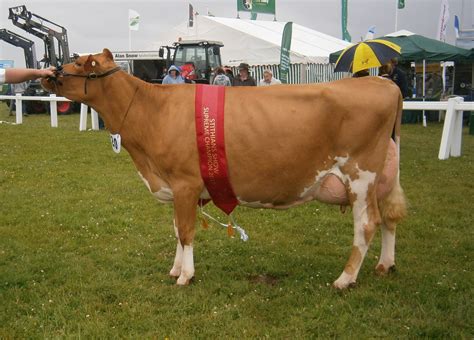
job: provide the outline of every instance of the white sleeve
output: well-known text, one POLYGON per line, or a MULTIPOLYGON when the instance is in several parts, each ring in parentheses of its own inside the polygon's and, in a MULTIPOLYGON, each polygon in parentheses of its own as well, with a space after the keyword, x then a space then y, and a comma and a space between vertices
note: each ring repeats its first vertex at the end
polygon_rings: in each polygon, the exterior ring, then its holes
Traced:
POLYGON ((0 84, 4 84, 5 82, 5 69, 0 69, 0 84))

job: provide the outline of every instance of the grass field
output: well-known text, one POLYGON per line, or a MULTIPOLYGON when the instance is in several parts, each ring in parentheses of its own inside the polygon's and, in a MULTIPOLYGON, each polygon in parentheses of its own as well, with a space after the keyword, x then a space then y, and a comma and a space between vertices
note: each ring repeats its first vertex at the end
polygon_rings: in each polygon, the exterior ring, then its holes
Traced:
MULTIPOLYGON (((247 243, 227 237, 225 229, 214 225, 205 231, 199 226, 195 243, 196 279, 190 287, 177 287, 168 275, 174 257, 175 245, 171 206, 157 204, 139 178, 127 153, 113 154, 107 132, 78 132, 79 115, 59 116, 59 128, 49 128, 49 115, 25 116, 23 125, 0 124, 0 338, 155 338, 160 339, 213 338, 307 338, 320 337, 367 338, 380 337, 403 338, 474 338, 473 312, 474 138, 464 130, 462 156, 444 161, 436 159, 443 125, 431 122, 426 129, 419 125, 402 125, 401 182, 409 201, 409 216, 397 229, 397 272, 387 277, 376 277, 374 270, 380 250, 380 234, 376 237, 361 270, 356 288, 340 293, 329 286, 340 274, 350 253, 353 235, 351 213, 341 214, 338 207, 313 203, 285 211, 238 208, 236 216, 251 238, 247 243)), ((0 103, 0 121, 14 121, 14 117, 8 117, 6 107, 0 103)), ((224 217, 213 206, 206 209, 215 216, 224 217)))

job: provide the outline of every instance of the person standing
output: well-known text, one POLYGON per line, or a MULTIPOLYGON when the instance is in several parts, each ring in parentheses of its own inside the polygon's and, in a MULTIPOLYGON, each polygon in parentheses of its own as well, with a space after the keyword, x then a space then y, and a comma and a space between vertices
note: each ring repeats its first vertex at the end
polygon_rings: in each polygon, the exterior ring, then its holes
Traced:
POLYGON ((391 67, 392 65, 392 70, 389 76, 390 79, 395 82, 400 89, 403 98, 405 98, 409 96, 407 78, 405 72, 398 68, 398 61, 395 57, 390 61, 391 67))
POLYGON ((281 81, 280 80, 273 77, 273 72, 269 69, 265 69, 263 74, 263 78, 259 81, 258 86, 263 86, 276 85, 281 84, 281 81))
POLYGON ((162 84, 181 84, 185 83, 185 79, 181 76, 180 71, 178 67, 174 65, 171 65, 165 78, 163 79, 162 84))
POLYGON ((245 63, 241 63, 238 68, 239 70, 239 74, 235 77, 234 78, 232 82, 232 86, 256 86, 256 82, 254 78, 250 76, 249 71, 249 65, 245 63))
POLYGON ((226 75, 224 70, 222 67, 218 67, 215 72, 216 75, 215 76, 213 80, 213 85, 230 86, 232 85, 230 80, 228 76, 226 75))

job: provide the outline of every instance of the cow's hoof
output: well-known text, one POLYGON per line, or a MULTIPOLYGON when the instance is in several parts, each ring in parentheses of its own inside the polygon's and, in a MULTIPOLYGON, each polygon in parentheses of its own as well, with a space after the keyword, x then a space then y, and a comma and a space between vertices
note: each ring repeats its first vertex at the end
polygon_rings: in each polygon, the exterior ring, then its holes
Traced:
POLYGON ((348 282, 337 279, 333 284, 333 288, 340 290, 343 290, 356 287, 356 282, 354 281, 348 281, 348 282))
POLYGON ((337 289, 341 290, 355 287, 356 283, 356 277, 345 272, 343 272, 339 278, 335 281, 334 282, 332 286, 337 289))
POLYGON ((396 268, 395 265, 390 265, 390 266, 380 263, 376 266, 375 271, 376 269, 376 274, 381 276, 385 276, 390 274, 396 272, 396 268))
POLYGON ((173 267, 170 271, 169 274, 171 277, 178 278, 181 274, 181 270, 182 269, 178 268, 173 267))
POLYGON ((193 280, 193 277, 189 278, 184 275, 181 275, 177 280, 176 284, 180 286, 186 286, 190 284, 193 280))

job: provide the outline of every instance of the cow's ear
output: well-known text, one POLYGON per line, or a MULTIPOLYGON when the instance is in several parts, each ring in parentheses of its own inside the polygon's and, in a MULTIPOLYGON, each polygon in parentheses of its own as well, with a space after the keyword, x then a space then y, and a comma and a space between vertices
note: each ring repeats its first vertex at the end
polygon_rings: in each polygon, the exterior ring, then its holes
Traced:
POLYGON ((84 69, 86 72, 90 72, 92 70, 96 63, 92 55, 89 55, 85 63, 84 64, 84 69))
POLYGON ((102 54, 103 52, 103 54, 106 58, 108 60, 113 61, 113 56, 110 50, 106 48, 104 48, 102 54))

